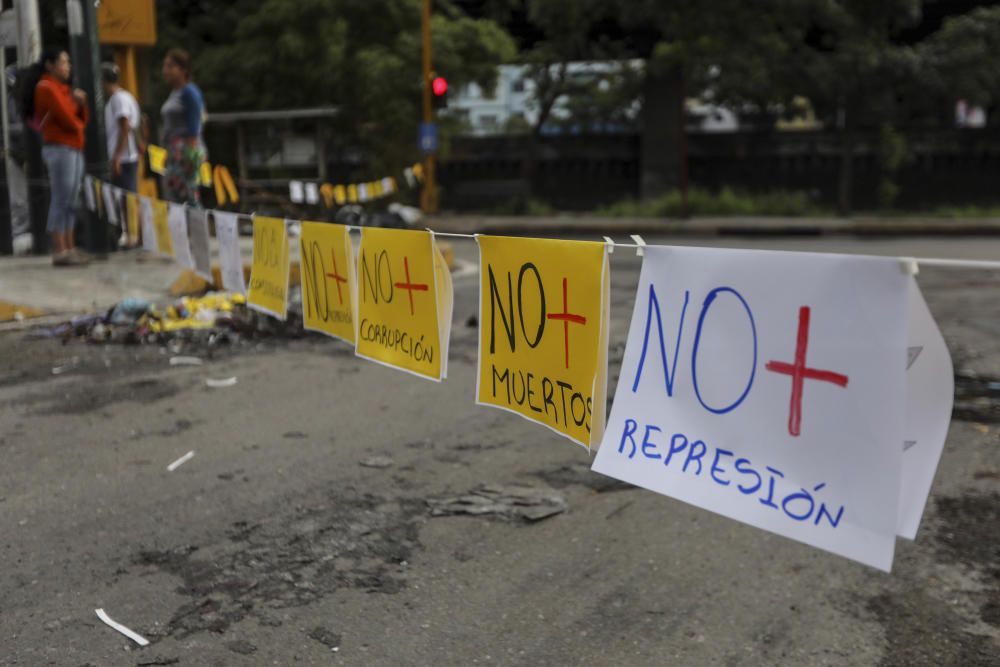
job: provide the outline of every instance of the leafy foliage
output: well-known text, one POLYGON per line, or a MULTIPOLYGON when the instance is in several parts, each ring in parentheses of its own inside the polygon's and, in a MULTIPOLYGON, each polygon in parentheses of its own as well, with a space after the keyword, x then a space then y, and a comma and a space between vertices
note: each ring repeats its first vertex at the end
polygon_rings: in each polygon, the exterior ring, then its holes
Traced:
MULTIPOLYGON (((421 0, 235 0, 181 0, 158 3, 161 51, 178 45, 191 51, 195 60, 195 78, 203 89, 209 111, 269 109, 326 106, 339 106, 338 132, 357 148, 365 150, 379 166, 396 167, 416 156, 416 126, 420 118, 421 82, 421 0)), ((438 71, 447 72, 451 85, 474 82, 485 87, 495 86, 498 64, 515 58, 515 43, 501 27, 492 21, 439 13, 433 17, 433 58, 438 71)))

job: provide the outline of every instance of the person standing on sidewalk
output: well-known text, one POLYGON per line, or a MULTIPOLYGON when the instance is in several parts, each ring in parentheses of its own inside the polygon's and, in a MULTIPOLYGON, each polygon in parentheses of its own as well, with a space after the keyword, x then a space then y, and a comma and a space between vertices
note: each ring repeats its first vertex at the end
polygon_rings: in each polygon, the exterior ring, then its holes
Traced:
POLYGON ((70 89, 71 62, 68 53, 61 49, 50 49, 45 51, 34 71, 42 74, 34 87, 32 107, 29 111, 33 127, 41 133, 43 141, 42 156, 47 168, 50 184, 50 200, 47 225, 53 244, 53 265, 58 266, 86 265, 87 259, 75 249, 74 231, 76 220, 76 206, 84 175, 84 129, 90 118, 86 93, 80 89, 70 89))
POLYGON ((137 192, 138 166, 142 148, 139 144, 138 135, 140 120, 140 109, 135 97, 119 85, 120 75, 120 68, 112 63, 104 63, 101 67, 103 89, 106 101, 105 112, 105 123, 112 184, 130 192, 137 192))
POLYGON ((202 126, 205 115, 205 107, 201 91, 192 81, 192 63, 190 55, 182 49, 171 49, 166 54, 163 65, 163 77, 172 90, 161 110, 163 122, 163 140, 167 153, 163 182, 164 198, 170 201, 200 207, 199 181, 202 164, 207 160, 207 154, 202 138, 202 126))

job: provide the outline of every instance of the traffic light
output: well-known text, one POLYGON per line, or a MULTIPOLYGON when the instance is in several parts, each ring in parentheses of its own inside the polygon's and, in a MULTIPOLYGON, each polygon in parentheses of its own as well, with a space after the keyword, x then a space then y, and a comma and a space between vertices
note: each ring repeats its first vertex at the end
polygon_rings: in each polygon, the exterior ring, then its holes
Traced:
POLYGON ((442 109, 447 107, 447 99, 448 83, 445 78, 436 74, 432 74, 430 84, 434 108, 437 109, 442 109))

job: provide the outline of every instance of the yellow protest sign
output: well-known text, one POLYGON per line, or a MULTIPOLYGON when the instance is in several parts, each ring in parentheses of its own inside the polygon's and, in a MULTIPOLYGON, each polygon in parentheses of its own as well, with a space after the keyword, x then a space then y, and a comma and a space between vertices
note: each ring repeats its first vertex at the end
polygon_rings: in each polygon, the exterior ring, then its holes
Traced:
POLYGON ((167 150, 157 145, 150 144, 147 149, 151 171, 157 174, 163 175, 165 173, 165 169, 167 154, 167 150))
POLYGON ((207 162, 202 162, 199 173, 199 185, 206 187, 212 186, 213 178, 212 165, 207 162))
POLYGON ((374 228, 363 228, 357 269, 358 293, 357 319, 358 323, 356 354, 369 359, 438 381, 447 376, 447 352, 453 297, 449 275, 446 279, 440 274, 444 261, 430 232, 374 228))
POLYGON ((325 183, 320 186, 319 190, 326 208, 333 208, 334 202, 334 197, 335 189, 333 185, 328 183, 325 183))
POLYGON ((169 225, 169 207, 168 202, 160 200, 153 200, 153 225, 156 236, 157 251, 168 256, 174 256, 173 240, 169 225))
POLYGON ((279 218, 255 217, 253 221, 253 252, 252 265, 248 295, 248 306, 256 310, 284 320, 287 314, 287 297, 289 281, 289 246, 285 221, 279 218))
POLYGON ((234 204, 239 202, 239 193, 234 180, 228 169, 222 165, 215 165, 212 169, 212 180, 214 183, 215 192, 217 203, 221 205, 229 202, 234 204))
POLYGON ((153 0, 105 0, 96 7, 99 40, 101 44, 118 44, 151 46, 156 44, 156 13, 153 0))
POLYGON ((304 328, 336 337, 355 344, 355 327, 354 306, 356 299, 356 283, 353 250, 347 226, 314 222, 302 222, 300 241, 301 275, 304 328))
POLYGON ((139 236, 139 204, 137 196, 131 192, 125 192, 126 202, 126 226, 128 241, 133 244, 138 242, 139 236))
POLYGON ((601 442, 605 421, 609 295, 609 272, 605 247, 603 243, 481 236, 479 240, 481 275, 480 279, 479 356, 476 403, 506 409, 550 428, 585 447, 601 442))
POLYGON ((105 207, 103 199, 102 186, 102 182, 98 179, 94 179, 93 183, 94 191, 96 198, 96 210, 99 218, 103 218, 105 214, 104 209, 105 207))
POLYGON ((344 185, 336 185, 333 190, 335 199, 338 205, 343 205, 347 202, 347 198, 346 189, 344 185))

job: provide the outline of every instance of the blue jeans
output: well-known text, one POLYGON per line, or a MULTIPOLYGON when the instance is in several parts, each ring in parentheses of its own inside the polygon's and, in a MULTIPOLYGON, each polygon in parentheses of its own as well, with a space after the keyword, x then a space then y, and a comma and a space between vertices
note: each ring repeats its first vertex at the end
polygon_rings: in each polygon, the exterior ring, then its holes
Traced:
POLYGON ((47 232, 52 233, 65 233, 73 231, 76 220, 75 208, 84 176, 84 158, 82 152, 63 145, 48 144, 42 147, 42 156, 48 171, 51 195, 47 221, 47 232))
POLYGON ((112 176, 112 182, 115 186, 119 187, 128 192, 137 192, 138 162, 120 162, 120 172, 118 176, 112 176))

